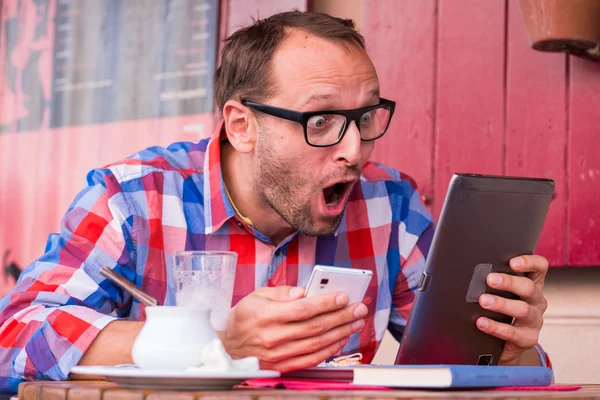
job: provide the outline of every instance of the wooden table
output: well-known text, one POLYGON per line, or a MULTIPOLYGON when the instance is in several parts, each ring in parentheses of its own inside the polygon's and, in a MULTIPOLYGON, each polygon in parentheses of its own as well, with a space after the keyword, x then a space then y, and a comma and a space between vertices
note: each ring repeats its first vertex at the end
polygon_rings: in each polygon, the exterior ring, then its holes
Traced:
POLYGON ((119 388, 115 383, 94 381, 69 381, 67 382, 34 382, 22 383, 19 387, 19 400, 118 400, 274 400, 287 398, 295 400, 367 399, 380 400, 438 398, 473 399, 481 398, 509 399, 555 398, 600 399, 600 385, 585 385, 577 391, 495 391, 483 390, 461 391, 420 391, 416 390, 380 391, 299 391, 272 389, 268 390, 260 389, 236 389, 231 391, 211 392, 182 392, 147 390, 134 390, 119 388))

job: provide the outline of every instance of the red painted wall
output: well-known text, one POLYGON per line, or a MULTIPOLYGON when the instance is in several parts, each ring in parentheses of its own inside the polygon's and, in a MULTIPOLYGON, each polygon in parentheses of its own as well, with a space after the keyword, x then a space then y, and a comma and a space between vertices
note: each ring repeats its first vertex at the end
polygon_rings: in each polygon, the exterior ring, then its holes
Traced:
POLYGON ((501 1, 457 0, 372 0, 363 2, 363 33, 366 37, 369 52, 379 72, 383 96, 398 101, 397 110, 390 131, 376 146, 374 157, 415 177, 425 199, 438 216, 452 172, 466 172, 548 177, 556 181, 556 191, 537 251, 548 258, 553 266, 600 266, 600 146, 596 145, 600 134, 600 64, 569 57, 561 53, 541 53, 531 49, 516 0, 501 1))
MULTIPOLYGON (((557 183, 557 189, 538 249, 556 266, 568 265, 577 266, 600 265, 600 207, 600 148, 595 141, 600 129, 600 65, 559 54, 540 53, 530 49, 516 1, 442 0, 364 0, 362 30, 367 40, 368 50, 379 72, 383 96, 397 101, 397 110, 390 132, 376 146, 374 158, 410 174, 417 180, 424 199, 438 215, 450 176, 456 171, 552 177, 557 183)), ((83 186, 87 171, 151 145, 164 145, 177 140, 197 140, 200 135, 194 127, 203 123, 205 134, 211 131, 214 121, 210 115, 193 115, 183 117, 38 131, 0 134, 0 259, 6 248, 13 250, 9 258, 23 267, 42 253, 48 233, 58 230, 60 220, 74 196, 83 186)), ((280 10, 307 8, 307 0, 228 0, 221 3, 220 36, 224 37, 257 16, 264 17, 280 10)), ((0 294, 13 284, 11 278, 0 275, 0 294)), ((0 112, 18 112, 2 106, 0 112)), ((4 49, 0 49, 0 59, 4 60, 4 49)))

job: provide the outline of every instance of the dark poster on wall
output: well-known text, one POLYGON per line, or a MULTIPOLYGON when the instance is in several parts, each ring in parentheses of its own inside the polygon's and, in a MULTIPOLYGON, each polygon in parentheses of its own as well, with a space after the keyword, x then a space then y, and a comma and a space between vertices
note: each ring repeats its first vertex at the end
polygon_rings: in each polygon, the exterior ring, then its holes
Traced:
POLYGON ((39 130, 72 126, 205 113, 213 111, 212 77, 215 69, 218 37, 218 0, 7 0, 2 2, 0 41, 0 132, 39 130))

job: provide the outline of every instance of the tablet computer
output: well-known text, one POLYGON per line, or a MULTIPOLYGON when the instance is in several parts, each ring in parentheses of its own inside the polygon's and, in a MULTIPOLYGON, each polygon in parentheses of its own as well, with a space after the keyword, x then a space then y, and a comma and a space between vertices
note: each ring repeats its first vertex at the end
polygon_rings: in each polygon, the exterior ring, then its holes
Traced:
POLYGON ((514 294, 492 289, 486 285, 486 277, 491 272, 514 273, 509 266, 509 260, 514 257, 534 253, 554 191, 554 181, 548 179, 506 177, 455 173, 451 179, 415 299, 405 328, 396 359, 396 364, 451 364, 496 365, 504 347, 504 341, 480 331, 476 326, 476 321, 481 315, 505 323, 513 323, 511 317, 483 309, 478 302, 479 296, 485 292, 516 299, 514 294))

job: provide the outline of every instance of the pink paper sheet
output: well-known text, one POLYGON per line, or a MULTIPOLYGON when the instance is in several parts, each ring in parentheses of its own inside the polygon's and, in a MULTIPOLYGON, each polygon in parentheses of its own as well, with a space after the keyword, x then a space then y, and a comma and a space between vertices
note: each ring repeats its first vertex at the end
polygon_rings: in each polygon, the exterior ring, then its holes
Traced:
MULTIPOLYGON (((262 379, 254 379, 246 381, 241 385, 256 388, 283 388, 293 390, 397 390, 399 389, 380 386, 365 386, 353 385, 347 382, 341 381, 316 379, 294 378, 266 378, 262 379)), ((507 390, 530 391, 569 391, 578 390, 581 386, 571 385, 553 385, 549 386, 506 387, 491 388, 487 390, 507 390)))

